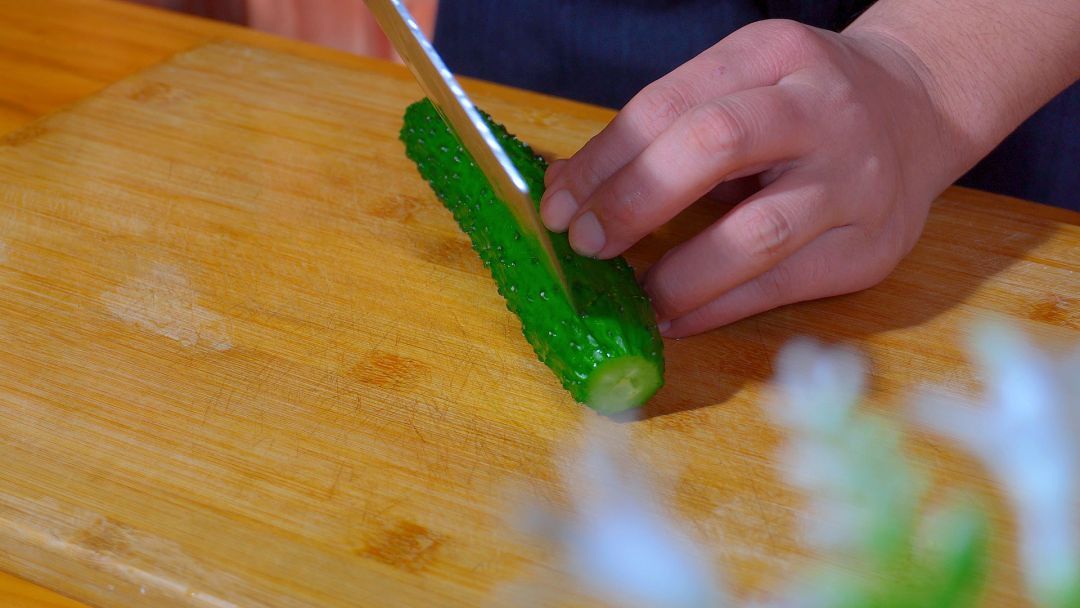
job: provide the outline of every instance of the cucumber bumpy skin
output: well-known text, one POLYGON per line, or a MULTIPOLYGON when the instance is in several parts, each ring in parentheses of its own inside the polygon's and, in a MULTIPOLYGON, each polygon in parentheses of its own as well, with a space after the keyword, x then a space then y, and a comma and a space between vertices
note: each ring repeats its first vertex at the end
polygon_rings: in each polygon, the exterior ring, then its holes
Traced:
MULTIPOLYGON (((535 237, 523 231, 511 211, 497 199, 489 183, 430 101, 425 98, 407 108, 400 136, 409 157, 466 234, 485 265, 489 269, 508 308, 521 319, 524 334, 540 360, 550 367, 575 400, 603 413, 614 413, 642 405, 663 385, 664 365, 661 339, 650 302, 635 279, 632 268, 622 259, 598 260, 580 256, 571 249, 566 234, 549 234, 578 309, 570 304, 548 264, 542 261, 541 245, 535 237)), ((545 160, 485 114, 484 118, 528 184, 537 206, 544 187, 545 160)))

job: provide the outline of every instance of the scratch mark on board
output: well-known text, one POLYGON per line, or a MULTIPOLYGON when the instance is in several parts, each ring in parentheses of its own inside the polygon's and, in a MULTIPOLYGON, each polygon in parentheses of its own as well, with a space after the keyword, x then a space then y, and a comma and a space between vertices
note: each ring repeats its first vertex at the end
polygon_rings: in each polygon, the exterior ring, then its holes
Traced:
POLYGON ((188 279, 179 268, 168 264, 156 263, 146 272, 114 290, 102 294, 101 299, 110 313, 122 320, 154 333, 174 340, 187 347, 199 345, 220 351, 229 350, 233 346, 225 327, 225 319, 220 315, 198 304, 198 295, 192 287, 188 279))

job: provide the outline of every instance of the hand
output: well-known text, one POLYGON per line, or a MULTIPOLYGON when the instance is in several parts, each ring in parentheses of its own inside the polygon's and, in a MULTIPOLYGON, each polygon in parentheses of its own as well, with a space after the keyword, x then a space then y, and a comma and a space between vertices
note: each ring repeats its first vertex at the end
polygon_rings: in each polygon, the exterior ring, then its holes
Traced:
POLYGON ((570 159, 553 164, 546 177, 548 186, 541 204, 542 219, 554 231, 569 230, 570 243, 581 254, 605 258, 616 256, 719 185, 754 176, 761 187, 721 219, 664 255, 643 278, 665 335, 676 337, 701 332, 781 305, 860 290, 881 281, 917 242, 933 199, 955 177, 953 163, 944 163, 946 134, 917 64, 887 36, 839 34, 777 19, 746 26, 636 95, 608 126, 570 159))

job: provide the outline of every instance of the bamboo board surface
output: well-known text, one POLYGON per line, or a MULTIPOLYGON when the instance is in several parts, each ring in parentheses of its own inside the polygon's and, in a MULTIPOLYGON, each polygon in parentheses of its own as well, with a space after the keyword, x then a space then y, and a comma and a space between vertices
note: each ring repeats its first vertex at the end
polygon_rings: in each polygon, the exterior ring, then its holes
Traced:
MULTIPOLYGON (((557 448, 590 415, 569 400, 529 349, 462 235, 405 159, 396 138, 401 112, 419 93, 404 70, 363 71, 226 42, 193 49, 4 138, 0 144, 0 368, 0 544, 0 567, 97 606, 308 606, 419 605, 477 605, 551 556, 519 537, 503 517, 515 487, 562 505, 557 448)), ((736 586, 746 594, 773 587, 795 568, 801 555, 792 513, 798 500, 779 483, 771 461, 779 439, 761 410, 772 358, 787 339, 802 334, 859 344, 874 362, 873 407, 898 410, 908 389, 927 381, 973 395, 979 387, 959 348, 971 321, 988 312, 1005 315, 1048 342, 1076 341, 1079 324, 1076 302, 1080 234, 1075 215, 955 188, 939 200, 919 248, 885 284, 861 294, 787 308, 692 339, 668 343, 669 384, 631 430, 644 467, 673 482, 667 501, 715 551, 736 586)), ((477 101, 522 137, 554 155, 572 152, 603 124, 604 112, 484 86, 477 101)), ((944 446, 920 438, 912 446, 941 485, 961 483, 994 493, 982 470, 944 446)), ((710 213, 700 209, 633 250, 631 261, 643 267, 710 213)), ((1019 584, 1013 561, 996 563, 993 605, 1017 605, 1019 584)), ((1003 555, 1010 556, 1008 524, 997 504, 1003 555)))
POLYGON ((19 578, 0 572, 0 604, 6 608, 86 608, 82 604, 19 578))

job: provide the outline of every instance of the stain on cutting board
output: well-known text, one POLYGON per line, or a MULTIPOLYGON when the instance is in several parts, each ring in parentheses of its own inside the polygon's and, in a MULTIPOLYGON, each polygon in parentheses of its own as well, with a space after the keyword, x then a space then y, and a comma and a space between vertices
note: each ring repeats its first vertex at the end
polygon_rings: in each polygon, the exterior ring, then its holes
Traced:
POLYGON ((423 526, 407 521, 400 521, 392 528, 384 531, 371 543, 356 553, 360 555, 372 558, 382 563, 411 572, 418 572, 431 562, 443 541, 441 537, 423 526))
MULTIPOLYGON (((1032 305, 1027 315, 1032 320, 1058 326, 1068 327, 1074 329, 1080 329, 1080 315, 1076 306, 1077 299, 1050 293, 1045 299, 1032 305)), ((2 255, 2 249, 0 249, 0 255, 2 255)))
POLYGON ((130 554, 129 532, 121 525, 106 517, 99 517, 91 520, 88 525, 74 533, 71 540, 74 544, 99 554, 111 554, 117 556, 130 554))
POLYGON ((231 349, 232 345, 222 316, 198 304, 198 295, 181 269, 170 264, 154 263, 145 271, 117 289, 102 294, 101 299, 106 307, 116 318, 157 334, 174 340, 187 347, 201 346, 220 351, 231 349))
POLYGON ((168 98, 173 90, 168 84, 160 82, 154 82, 145 84, 129 95, 129 98, 138 102, 151 102, 156 100, 168 98))
POLYGON ((420 361, 389 352, 378 350, 373 350, 346 372, 347 377, 369 385, 390 389, 407 387, 413 385, 421 377, 425 375, 430 371, 427 365, 420 361))

